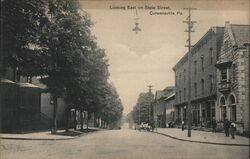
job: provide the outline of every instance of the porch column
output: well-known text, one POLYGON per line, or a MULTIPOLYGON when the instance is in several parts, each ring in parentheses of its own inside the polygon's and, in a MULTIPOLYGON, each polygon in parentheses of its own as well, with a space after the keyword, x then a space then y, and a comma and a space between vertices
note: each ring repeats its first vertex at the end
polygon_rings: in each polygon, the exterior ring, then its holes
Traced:
POLYGON ((226 109, 227 113, 226 111, 228 120, 231 120, 231 112, 230 114, 231 110, 231 106, 230 108, 228 104, 226 107, 226 109))
POLYGON ((227 81, 228 83, 230 79, 229 74, 230 76, 230 71, 228 67, 227 69, 227 81))
POLYGON ((199 110, 200 114, 199 112, 200 116, 200 118, 199 116, 200 120, 200 126, 202 126, 202 104, 200 102, 199 106, 199 110))

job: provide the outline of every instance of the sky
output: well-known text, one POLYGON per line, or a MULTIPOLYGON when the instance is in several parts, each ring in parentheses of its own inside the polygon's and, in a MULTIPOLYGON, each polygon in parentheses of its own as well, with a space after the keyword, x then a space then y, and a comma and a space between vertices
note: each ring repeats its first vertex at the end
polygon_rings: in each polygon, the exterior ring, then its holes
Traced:
POLYGON ((91 29, 97 40, 98 45, 102 48, 106 50, 106 54, 109 60, 110 81, 114 84, 121 99, 124 107, 124 114, 129 113, 135 104, 140 93, 148 91, 147 85, 153 85, 153 93, 157 90, 161 90, 168 86, 174 86, 174 72, 172 69, 181 57, 183 57, 187 51, 185 46, 188 34, 184 32, 187 26, 183 21, 187 18, 188 13, 182 8, 189 7, 193 7, 198 8, 192 12, 192 19, 198 22, 194 24, 195 31, 192 35, 192 44, 195 44, 208 30, 211 26, 224 26, 226 21, 230 21, 231 24, 249 24, 249 0, 240 0, 236 2, 229 0, 213 1, 215 0, 205 1, 201 0, 197 1, 183 0, 175 1, 171 0, 165 1, 113 1, 98 0, 90 1, 81 0, 81 8, 90 15, 94 24, 91 29), (135 18, 140 18, 138 20, 141 31, 137 34, 132 30, 135 26, 135 18), (164 12, 169 15, 150 15, 156 12, 164 12), (127 9, 128 6, 137 7, 137 14, 135 9, 127 9), (166 9, 156 9, 159 6, 166 9), (154 9, 147 9, 150 7, 157 7, 154 9), (144 8, 139 9, 140 5, 144 8))

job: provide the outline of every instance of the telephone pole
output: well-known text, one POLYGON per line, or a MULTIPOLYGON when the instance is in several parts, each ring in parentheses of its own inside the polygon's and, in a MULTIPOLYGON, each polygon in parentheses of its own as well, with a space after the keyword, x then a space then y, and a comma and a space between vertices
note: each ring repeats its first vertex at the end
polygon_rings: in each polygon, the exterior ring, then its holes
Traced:
POLYGON ((192 122, 191 105, 191 61, 190 52, 192 47, 191 42, 191 33, 196 31, 193 30, 193 24, 197 22, 196 21, 192 21, 191 18, 191 10, 195 10, 197 8, 183 8, 184 10, 188 10, 188 16, 185 21, 182 21, 187 24, 188 28, 188 29, 184 31, 188 33, 188 38, 187 40, 188 44, 184 46, 187 47, 188 47, 188 52, 187 56, 188 60, 188 104, 187 109, 188 125, 188 132, 187 136, 190 137, 191 137, 191 130, 192 122))

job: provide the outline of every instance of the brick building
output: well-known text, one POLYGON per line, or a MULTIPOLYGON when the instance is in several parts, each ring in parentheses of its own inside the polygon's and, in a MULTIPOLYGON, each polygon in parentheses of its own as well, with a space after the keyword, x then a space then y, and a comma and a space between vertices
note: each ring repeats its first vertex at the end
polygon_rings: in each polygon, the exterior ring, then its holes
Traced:
POLYGON ((249 132, 249 99, 249 62, 249 39, 250 25, 241 25, 231 24, 227 21, 224 28, 223 44, 219 55, 219 59, 216 65, 217 69, 217 83, 218 87, 217 96, 217 100, 218 106, 216 110, 217 118, 220 122, 227 118, 231 121, 235 121, 237 125, 237 130, 242 133, 245 132, 249 132))
POLYGON ((192 118, 192 122, 194 126, 199 126, 210 127, 211 125, 212 118, 215 117, 215 109, 217 102, 216 72, 217 70, 215 66, 220 51, 224 28, 222 27, 211 27, 201 39, 192 47, 191 51, 183 56, 173 68, 175 75, 175 87, 176 89, 175 94, 175 98, 176 122, 180 124, 182 120, 183 121, 187 122, 187 113, 188 87, 188 62, 190 62, 191 88, 191 96, 192 118), (190 61, 188 61, 187 56, 188 53, 190 54, 190 61))

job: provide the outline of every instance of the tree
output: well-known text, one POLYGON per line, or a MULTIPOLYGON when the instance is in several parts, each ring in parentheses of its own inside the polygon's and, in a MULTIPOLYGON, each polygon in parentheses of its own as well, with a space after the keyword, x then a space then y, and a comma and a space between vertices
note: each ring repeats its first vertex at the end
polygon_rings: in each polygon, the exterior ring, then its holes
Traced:
POLYGON ((105 105, 100 111, 100 115, 101 119, 107 123, 111 128, 119 127, 120 125, 120 121, 122 117, 123 108, 122 103, 115 88, 112 84, 109 84, 109 91, 106 95, 105 93, 105 105))
POLYGON ((42 0, 38 0, 34 1, 26 0, 19 1, 13 0, 1 0, 1 32, 0 36, 1 52, 1 56, 0 63, 2 67, 0 65, 0 77, 4 76, 5 72, 8 67, 12 68, 14 73, 14 80, 19 80, 20 75, 30 77, 35 76, 43 74, 40 62, 42 60, 39 60, 43 53, 43 47, 40 42, 42 31, 48 20, 45 14, 45 2, 42 0))
POLYGON ((57 98, 67 98, 66 101, 72 106, 76 107, 80 103, 79 96, 75 94, 79 93, 82 95, 85 89, 88 80, 89 72, 89 54, 91 54, 91 46, 93 42, 93 38, 89 28, 91 24, 90 20, 87 15, 84 16, 79 14, 79 6, 78 1, 64 0, 49 0, 48 4, 49 8, 48 12, 50 15, 50 20, 49 24, 44 32, 43 42, 47 47, 47 51, 45 55, 45 68, 46 76, 42 76, 41 82, 46 85, 53 98, 54 103, 53 122, 53 132, 56 132, 57 122, 56 124, 57 98))
POLYGON ((132 118, 134 122, 140 124, 142 122, 147 123, 151 123, 153 119, 152 118, 152 109, 151 107, 154 96, 151 92, 146 92, 148 93, 142 93, 140 94, 136 104, 133 109, 131 113, 132 113, 132 118))

